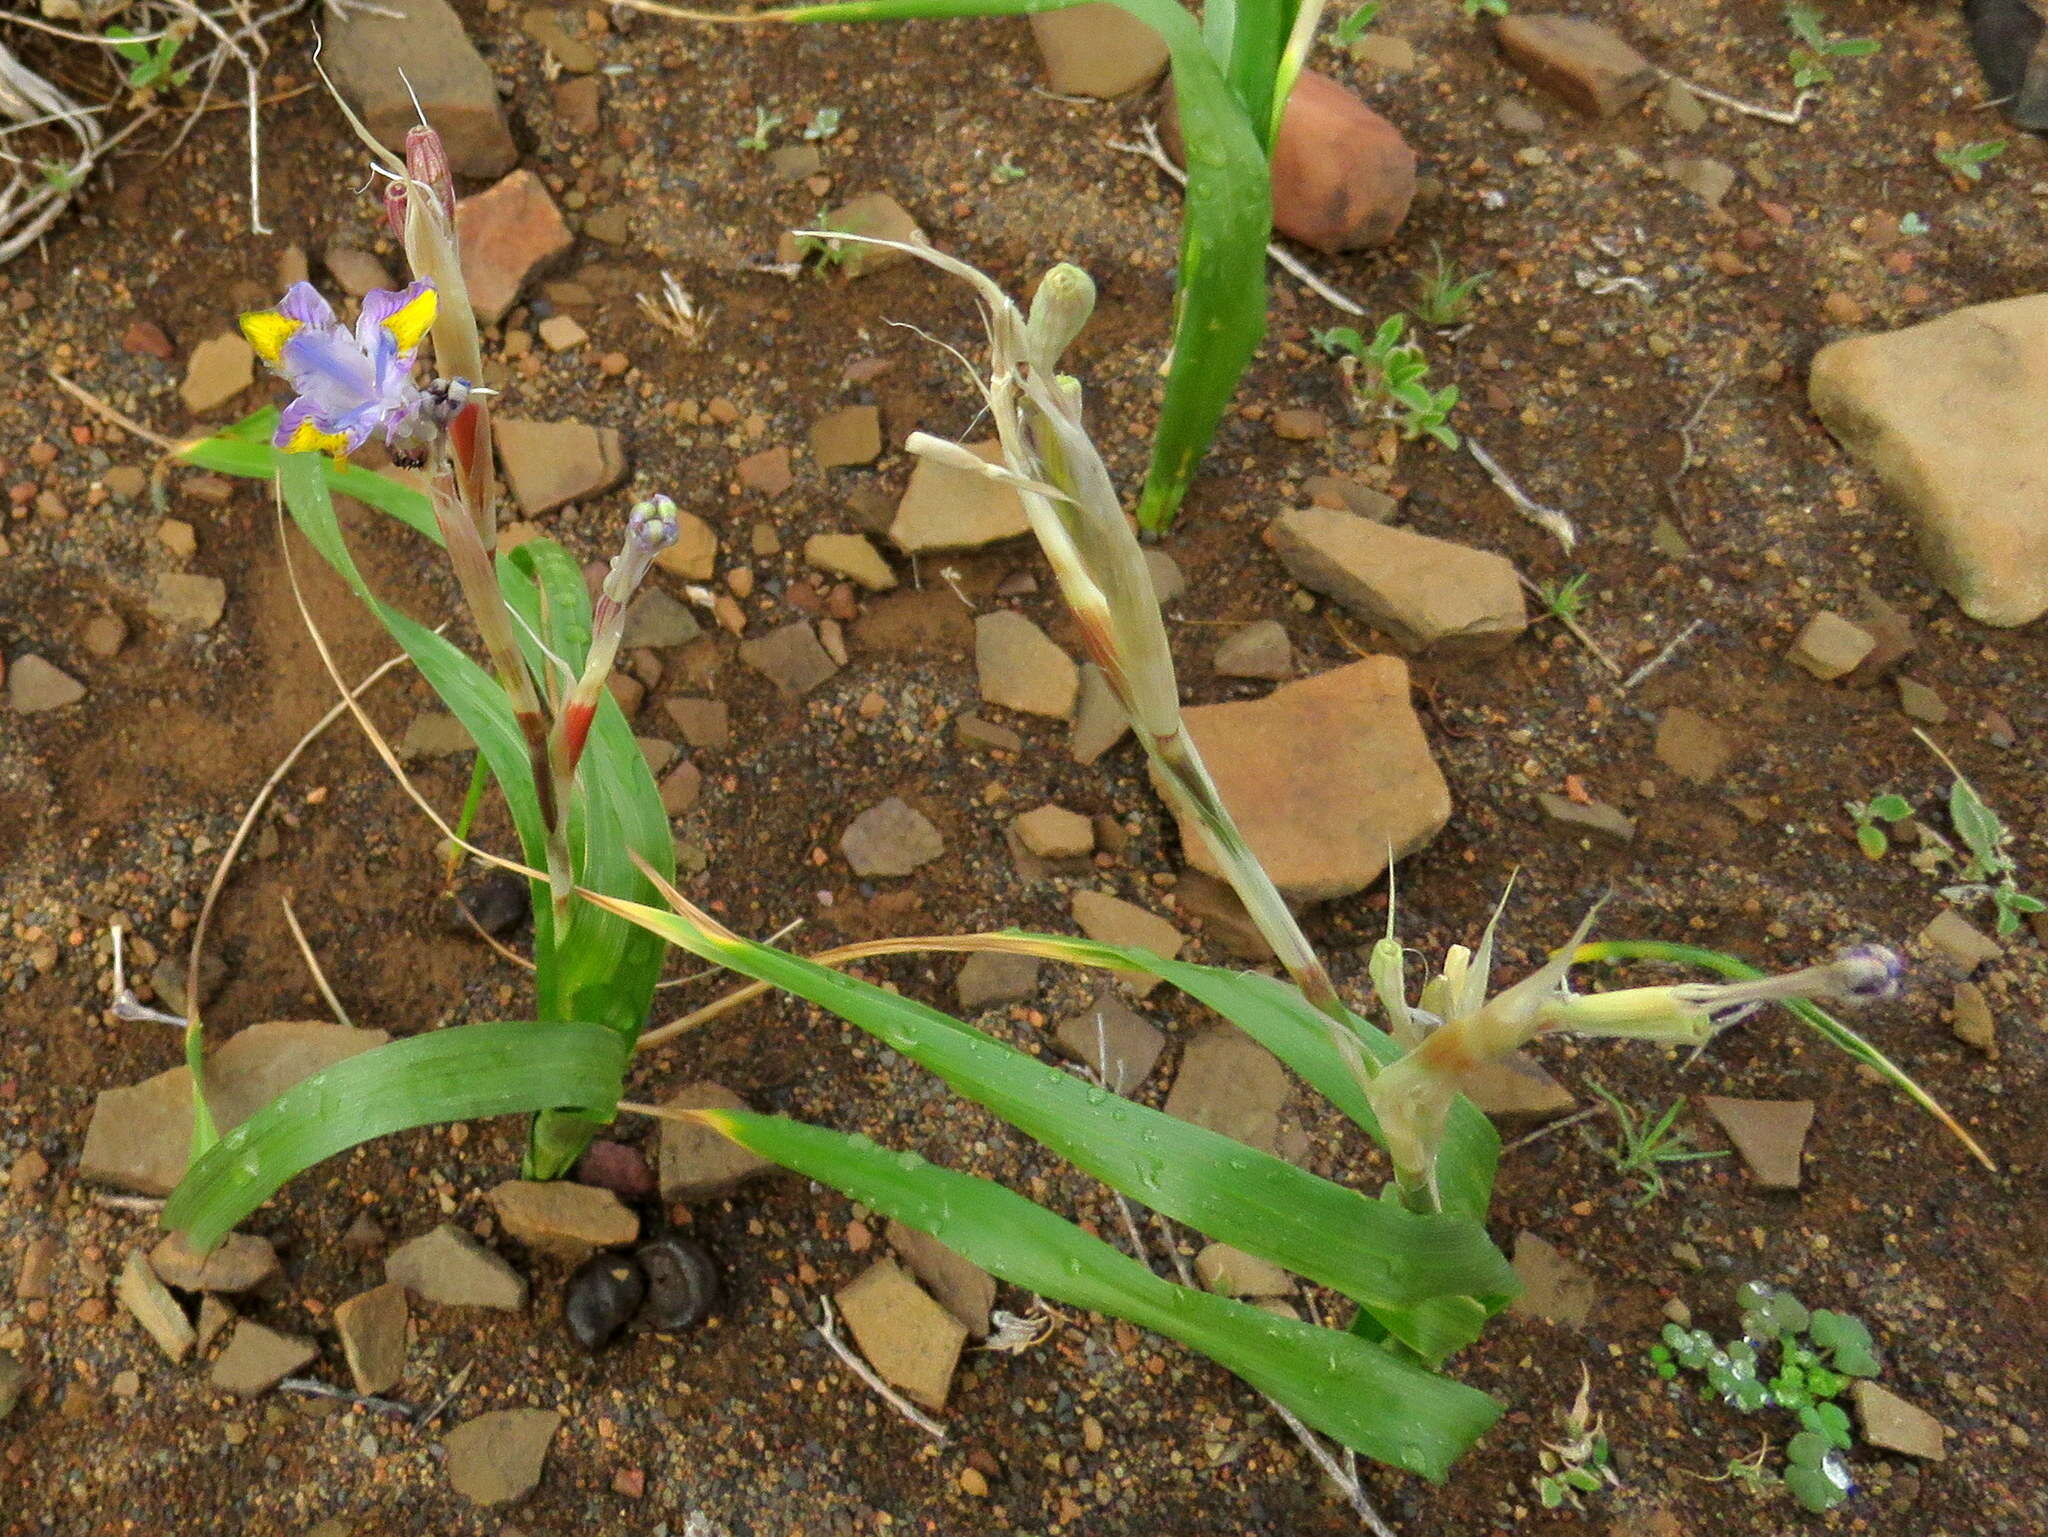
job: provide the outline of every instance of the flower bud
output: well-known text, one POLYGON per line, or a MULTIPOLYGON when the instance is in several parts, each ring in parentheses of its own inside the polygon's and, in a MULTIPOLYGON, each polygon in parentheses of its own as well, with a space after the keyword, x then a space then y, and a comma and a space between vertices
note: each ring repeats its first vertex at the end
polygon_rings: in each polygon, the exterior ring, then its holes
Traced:
POLYGON ((432 190, 447 220, 453 221, 456 201, 452 171, 441 136, 430 126, 423 124, 409 130, 406 137, 405 160, 408 178, 432 190))
POLYGON ((679 536, 679 519, 677 506, 667 495, 659 495, 635 504, 629 513, 628 542, 630 547, 650 559, 675 544, 679 536))
POLYGON ((1044 371, 1053 372, 1059 359, 1091 318, 1096 298, 1096 285, 1084 270, 1070 263, 1060 263, 1046 272, 1033 297, 1026 331, 1033 365, 1044 371))
POLYGON ((1843 952, 1826 968, 1840 988, 1843 997, 1867 1000, 1885 999, 1896 995, 1904 968, 1901 958, 1888 948, 1877 945, 1860 945, 1843 952))

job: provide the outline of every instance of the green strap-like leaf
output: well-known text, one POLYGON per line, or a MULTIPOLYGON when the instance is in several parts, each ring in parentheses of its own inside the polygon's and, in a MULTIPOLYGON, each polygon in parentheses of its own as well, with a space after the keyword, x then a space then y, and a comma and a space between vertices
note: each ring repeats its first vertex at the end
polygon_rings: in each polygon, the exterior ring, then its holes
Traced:
MULTIPOLYGON (((688 951, 820 1005, 936 1073, 958 1092, 991 1110, 1078 1167, 1163 1214, 1369 1305, 1388 1307, 1397 1333, 1409 1309, 1432 1298, 1507 1295, 1517 1290, 1512 1273, 1478 1222, 1456 1215, 1419 1215, 1362 1195, 1218 1133, 1116 1096, 911 999, 774 948, 712 934, 665 910, 619 904, 621 910, 688 951)), ((1432 1334, 1407 1343, 1419 1350, 1435 1350, 1440 1343, 1432 1334)))
POLYGON ((278 415, 277 409, 268 406, 215 435, 186 445, 179 452, 184 462, 225 474, 270 481, 287 460, 316 460, 331 491, 346 494, 397 519, 437 544, 441 541, 429 498, 386 476, 319 454, 287 454, 270 446, 278 415))
POLYGON ((1120 1317, 1197 1349, 1289 1408, 1305 1422, 1368 1457, 1438 1480, 1501 1412, 1485 1394, 1402 1361, 1383 1348, 1350 1335, 1265 1313, 1237 1302, 1171 1284, 1053 1213, 998 1184, 930 1164, 913 1153, 891 1153, 868 1140, 777 1117, 734 1111, 700 1113, 726 1136, 768 1159, 832 1186, 889 1217, 930 1234, 964 1257, 1012 1284, 1069 1305, 1120 1317))
POLYGON ((608 1119, 616 1104, 631 1045, 616 1032, 588 1022, 497 1021, 451 1027, 396 1041, 335 1063, 299 1082, 220 1138, 189 1170, 163 1210, 164 1227, 186 1233, 196 1247, 209 1248, 292 1177, 328 1157, 382 1135, 423 1125, 572 1106, 608 1119))

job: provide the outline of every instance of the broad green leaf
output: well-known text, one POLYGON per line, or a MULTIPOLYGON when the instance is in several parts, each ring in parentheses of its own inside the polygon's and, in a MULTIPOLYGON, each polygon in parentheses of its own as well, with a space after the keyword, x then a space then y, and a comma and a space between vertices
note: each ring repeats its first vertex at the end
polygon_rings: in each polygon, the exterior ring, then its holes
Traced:
POLYGON ((423 1125, 566 1107, 578 1108, 608 1119, 616 1103, 631 1044, 614 1032, 588 1022, 499 1021, 456 1026, 398 1040, 327 1067, 290 1088, 220 1139, 192 1165, 162 1212, 165 1228, 185 1233, 197 1248, 209 1248, 293 1176, 340 1152, 382 1135, 423 1125))
MULTIPOLYGON (((1376 1115, 1331 1038, 1329 1022, 1291 986, 1272 977, 1163 959, 1148 952, 1062 936, 1008 932, 1043 945, 1069 963, 1150 974, 1166 981, 1234 1023, 1379 1142, 1383 1141, 1376 1115)), ((1483 1222, 1488 1213, 1499 1152, 1498 1134, 1484 1113, 1461 1096, 1450 1115, 1437 1173, 1446 1210, 1483 1222)), ((1370 1059, 1381 1067, 1403 1055, 1394 1038, 1351 1013, 1352 1029, 1370 1059)))
POLYGON ((272 447, 269 441, 278 417, 276 409, 266 407, 217 434, 182 446, 179 457, 194 466, 241 477, 272 480, 286 460, 316 460, 331 491, 346 494, 391 516, 438 544, 441 540, 428 497, 384 475, 345 462, 337 463, 325 455, 287 454, 272 447))
POLYGON ((1995 874, 2001 867, 2000 845, 2005 835, 2003 824, 1966 780, 1958 778, 1953 782, 1950 799, 1951 818, 1959 836, 1977 857, 1987 874, 1995 874))
MULTIPOLYGON (((855 1025, 934 1072, 962 1095, 986 1107, 1086 1172, 1172 1218, 1369 1305, 1388 1308, 1388 1327, 1400 1331, 1412 1307, 1433 1298, 1509 1295, 1517 1288, 1511 1272, 1478 1223, 1455 1214, 1421 1215, 1361 1195, 1215 1132, 1115 1096, 914 1000, 771 947, 714 934, 677 913, 615 902, 613 907, 695 955, 807 999, 855 1025)), ((1405 1343, 1425 1353, 1441 1344, 1433 1333, 1405 1343)))
POLYGON ((930 1164, 915 1154, 890 1152, 863 1138, 751 1112, 707 1110, 697 1115, 743 1147, 846 1193, 886 1216, 928 1233, 971 1261, 1012 1284, 1066 1304, 1120 1317, 1198 1350, 1283 1404, 1308 1424, 1368 1457, 1441 1481, 1453 1460, 1494 1422, 1501 1408, 1484 1394, 1401 1360, 1385 1349, 1339 1332, 1267 1314, 1238 1302, 1173 1285, 1065 1220, 1000 1185, 930 1164))

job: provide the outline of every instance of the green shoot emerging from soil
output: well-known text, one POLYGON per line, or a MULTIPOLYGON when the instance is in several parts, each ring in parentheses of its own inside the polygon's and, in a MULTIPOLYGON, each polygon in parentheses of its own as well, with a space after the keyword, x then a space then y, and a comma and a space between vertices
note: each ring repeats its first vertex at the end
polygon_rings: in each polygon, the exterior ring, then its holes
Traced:
POLYGON ((1879 42, 1865 38, 1828 38, 1818 8, 1804 3, 1792 3, 1785 6, 1785 22, 1801 44, 1788 50, 1787 63, 1792 72, 1795 88, 1804 91, 1832 84, 1835 77, 1827 61, 1871 56, 1879 51, 1879 42))
POLYGON ((1433 251, 1433 267, 1418 278, 1417 299, 1412 311, 1422 323, 1438 329, 1449 329, 1463 324, 1469 317, 1478 290, 1492 275, 1491 271, 1461 275, 1457 266, 1438 248, 1433 251))
POLYGON ((1637 1112, 1601 1084, 1590 1083, 1593 1092, 1606 1104, 1617 1122, 1618 1140, 1610 1145, 1588 1135, 1588 1143, 1612 1164, 1616 1172, 1637 1179, 1642 1191, 1633 1204, 1640 1209, 1665 1195, 1668 1187, 1661 1166, 1727 1156, 1725 1152, 1691 1150, 1685 1133, 1675 1127, 1676 1120, 1685 1103, 1683 1098, 1675 1101, 1654 1121, 1637 1112))
POLYGON ((802 138, 807 141, 816 142, 827 140, 838 133, 842 124, 842 114, 840 109, 828 106, 818 109, 802 131, 802 138))
POLYGON ((134 40, 139 36, 125 27, 107 27, 106 35, 115 41, 115 51, 130 67, 126 79, 127 86, 139 95, 182 87, 191 76, 191 68, 175 69, 175 60, 190 35, 193 24, 189 19, 182 19, 163 30, 152 48, 147 41, 134 40))
POLYGON ((2019 889, 2017 864, 2007 849, 2013 834, 1945 754, 1922 731, 1916 733, 1954 775, 1948 803, 1952 827, 1970 853, 1961 870, 1962 884, 1942 889, 1942 896, 1951 901, 1974 901, 1989 896, 1996 911, 1996 932, 2003 937, 2017 932, 2025 916, 2042 912, 2048 903, 2019 889))
POLYGON ((1935 159, 1961 180, 1974 183, 1982 180, 1984 167, 2006 152, 2007 144, 2006 140, 1970 141, 1957 145, 1935 148, 1935 159))
POLYGON ((764 154, 771 148, 771 137, 775 130, 783 126, 785 118, 764 108, 756 107, 754 127, 749 134, 738 137, 735 141, 737 147, 764 154))
POLYGON ((1668 1323, 1661 1343, 1648 1353, 1658 1376, 1671 1381, 1681 1369, 1704 1374, 1703 1402, 1717 1398, 1745 1414, 1774 1407, 1795 1416, 1800 1428, 1787 1443, 1784 1483, 1807 1510, 1822 1513, 1845 1499, 1852 1485, 1843 1455, 1855 1444, 1848 1413, 1835 1401, 1848 1390, 1853 1379, 1876 1377, 1882 1368, 1866 1326, 1854 1316, 1822 1309, 1809 1312, 1792 1294, 1750 1281, 1737 1289, 1742 1335, 1723 1347, 1706 1331, 1668 1323))
POLYGON ((1334 30, 1335 41, 1342 46, 1348 46, 1358 41, 1365 31, 1375 23, 1384 8, 1382 0, 1369 0, 1339 22, 1334 30))
POLYGON ((1406 316, 1396 315, 1381 324, 1369 341, 1353 327, 1335 327, 1314 335, 1315 344, 1338 358, 1356 416, 1394 421, 1405 439, 1414 440, 1426 435, 1454 451, 1461 444, 1459 434, 1448 425, 1448 417, 1460 398, 1456 385, 1433 391, 1427 384, 1429 367, 1419 346, 1405 340, 1406 316))
POLYGON ((1590 571, 1583 572, 1560 583, 1545 581, 1537 584, 1537 593, 1548 615, 1566 623, 1574 622, 1583 611, 1588 600, 1583 590, 1591 575, 1590 571))
POLYGON ((1568 1506, 1574 1510, 1583 1510, 1582 1495, 1596 1494, 1609 1487, 1620 1487, 1621 1481, 1611 1466, 1611 1454, 1602 1416, 1590 1412, 1590 1379, 1582 1366, 1582 1385, 1570 1410, 1560 1414, 1567 1434, 1562 1442, 1544 1443, 1538 1454, 1542 1471, 1533 1481, 1540 1504, 1547 1510, 1568 1506))
POLYGON ((1854 822, 1856 840, 1863 853, 1872 860, 1880 859, 1889 851, 1890 841, 1885 824, 1896 824, 1910 817, 1913 809, 1911 803, 1900 795, 1888 793, 1876 796, 1867 802, 1848 801, 1844 803, 1854 822))
POLYGON ((1509 0, 1462 0, 1462 10, 1467 19, 1476 20, 1483 16, 1504 17, 1510 14, 1509 0))

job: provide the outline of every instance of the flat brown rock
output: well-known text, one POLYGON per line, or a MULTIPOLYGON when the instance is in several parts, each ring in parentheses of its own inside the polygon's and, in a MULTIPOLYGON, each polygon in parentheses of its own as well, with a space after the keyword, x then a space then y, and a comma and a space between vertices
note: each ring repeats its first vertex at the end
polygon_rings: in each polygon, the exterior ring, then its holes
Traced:
POLYGON ((260 1395, 314 1360, 319 1350, 313 1342, 279 1332, 245 1318, 237 1321, 227 1347, 215 1361, 210 1376, 215 1388, 246 1398, 260 1395))
POLYGON ((196 1337, 192 1324, 177 1301, 153 1271, 141 1252, 137 1249, 128 1255, 116 1285, 116 1297, 173 1363, 182 1362, 194 1349, 196 1337))
POLYGON ((156 1245, 149 1257, 152 1268, 166 1284, 188 1291, 234 1294, 252 1290, 282 1272, 272 1241, 257 1235, 230 1232, 210 1253, 199 1255, 180 1234, 169 1234, 156 1245))
POLYGON ((968 1334, 967 1326, 917 1285, 911 1275, 892 1259, 883 1258, 837 1294, 838 1305, 864 1356, 884 1379, 927 1408, 944 1409, 955 1368, 968 1334))
POLYGON ((611 1191, 565 1180, 545 1181, 512 1180, 493 1187, 486 1195, 507 1235, 537 1251, 566 1259, 580 1259, 595 1249, 627 1245, 639 1238, 639 1220, 611 1191))
POLYGON ((1276 1057, 1231 1024, 1222 1024, 1208 1029, 1187 1044, 1164 1108, 1166 1112, 1270 1154, 1277 1151, 1280 1139, 1280 1112, 1291 1090, 1291 1081, 1276 1057))
MULTIPOLYGON (((974 549, 1027 534, 1031 527, 1021 499, 1013 488, 949 464, 919 457, 888 531, 889 539, 908 555, 974 549)), ((966 445, 977 456, 993 464, 1002 461, 1000 444, 991 441, 966 445)))
POLYGON ((1587 115, 1610 118, 1654 88, 1659 76, 1649 61, 1618 35, 1601 24, 1575 16, 1517 13, 1501 20, 1494 32, 1502 52, 1533 82, 1587 115))
POLYGON ((456 215, 463 275, 480 324, 495 325, 515 303, 527 280, 570 249, 573 238, 544 182, 530 170, 519 169, 486 190, 458 201, 456 215))
POLYGON ((999 610, 976 617, 975 659, 981 697, 988 702, 1025 713, 1064 719, 1073 718, 1079 691, 1079 674, 1073 661, 1031 620, 1011 610, 999 610))
POLYGON ((539 1483, 550 1442, 561 1424, 562 1414, 552 1410, 516 1409, 483 1413, 452 1429, 445 1441, 447 1477, 455 1490, 476 1504, 488 1507, 521 1499, 539 1483))
POLYGON ((349 1298, 335 1307, 332 1317, 358 1394, 381 1395, 397 1384, 403 1375, 408 1343, 409 1306, 405 1287, 394 1281, 349 1298))
POLYGON ((974 1338, 985 1338, 990 1330, 990 1315, 997 1292, 995 1278, 930 1235, 893 1219, 887 1226, 887 1240, 917 1277, 974 1338))
POLYGON ((1525 1230, 1517 1236, 1511 1263, 1525 1290, 1510 1304, 1510 1310, 1521 1315, 1546 1319, 1552 1322, 1583 1327, 1589 1322, 1598 1295, 1593 1275, 1546 1240, 1525 1230))
POLYGON ((2048 613, 2048 475, 2042 474, 2039 445, 2048 438, 2048 293, 1967 307, 1899 331, 1848 338, 1821 349, 1812 362, 1808 397, 1815 414, 1852 457, 1871 468, 1916 524, 1921 562, 1972 619, 1996 626, 2019 626, 2048 613))
MULTIPOLYGON (((728 1194, 748 1178, 774 1170, 775 1164, 698 1123, 662 1120, 659 1171, 661 1193, 665 1201, 698 1201, 728 1194)), ((749 1108, 741 1097, 717 1083, 701 1082, 686 1086, 663 1102, 673 1109, 743 1110, 749 1108)))
POLYGON ((404 1243, 387 1257, 385 1268, 388 1281, 400 1284, 416 1297, 439 1306, 473 1306, 514 1312, 524 1307, 528 1284, 506 1261, 463 1230, 445 1222, 429 1232, 404 1243))
MULTIPOLYGON (((1071 905, 1075 922, 1086 936, 1101 943, 1144 950, 1169 960, 1176 958, 1186 939, 1169 920, 1127 901, 1099 891, 1084 889, 1074 892, 1071 905)), ((1158 984, 1159 978, 1149 975, 1131 975, 1120 980, 1136 996, 1143 997, 1158 984)))
POLYGON ((1270 527, 1266 536, 1291 575, 1309 589, 1328 596, 1393 638, 1403 649, 1422 654, 1468 658, 1490 654, 1510 645, 1526 626, 1524 599, 1513 565, 1504 557, 1321 506, 1286 511, 1270 527))
MULTIPOLYGON (((1326 900, 1360 891, 1383 873, 1390 848, 1397 858, 1424 848, 1450 817, 1450 795, 1410 701, 1407 666, 1395 657, 1373 657, 1279 688, 1260 700, 1194 707, 1185 712, 1186 725, 1244 836, 1286 898, 1296 901, 1326 900)), ((1189 863, 1220 880, 1226 875, 1199 826, 1184 818, 1179 829, 1189 863)))
POLYGON ((1772 1189, 1796 1189, 1801 1185, 1804 1142, 1816 1109, 1810 1101, 1770 1101, 1704 1096, 1704 1108, 1719 1123, 1759 1185, 1772 1189))
POLYGON ((608 490, 624 478, 628 467, 619 431, 575 422, 543 422, 501 417, 494 422, 494 444, 508 485, 523 514, 531 517, 608 490))
MULTIPOLYGON (((167 1195, 184 1175, 189 1152, 191 1117, 190 1072, 181 1066, 134 1085, 99 1093, 78 1165, 82 1176, 150 1195, 167 1195)), ((390 1037, 382 1030, 359 1030, 322 1021, 276 1021, 247 1027, 215 1050, 207 1060, 207 1090, 216 1127, 225 1134, 287 1088, 327 1066, 384 1043, 390 1037)))

